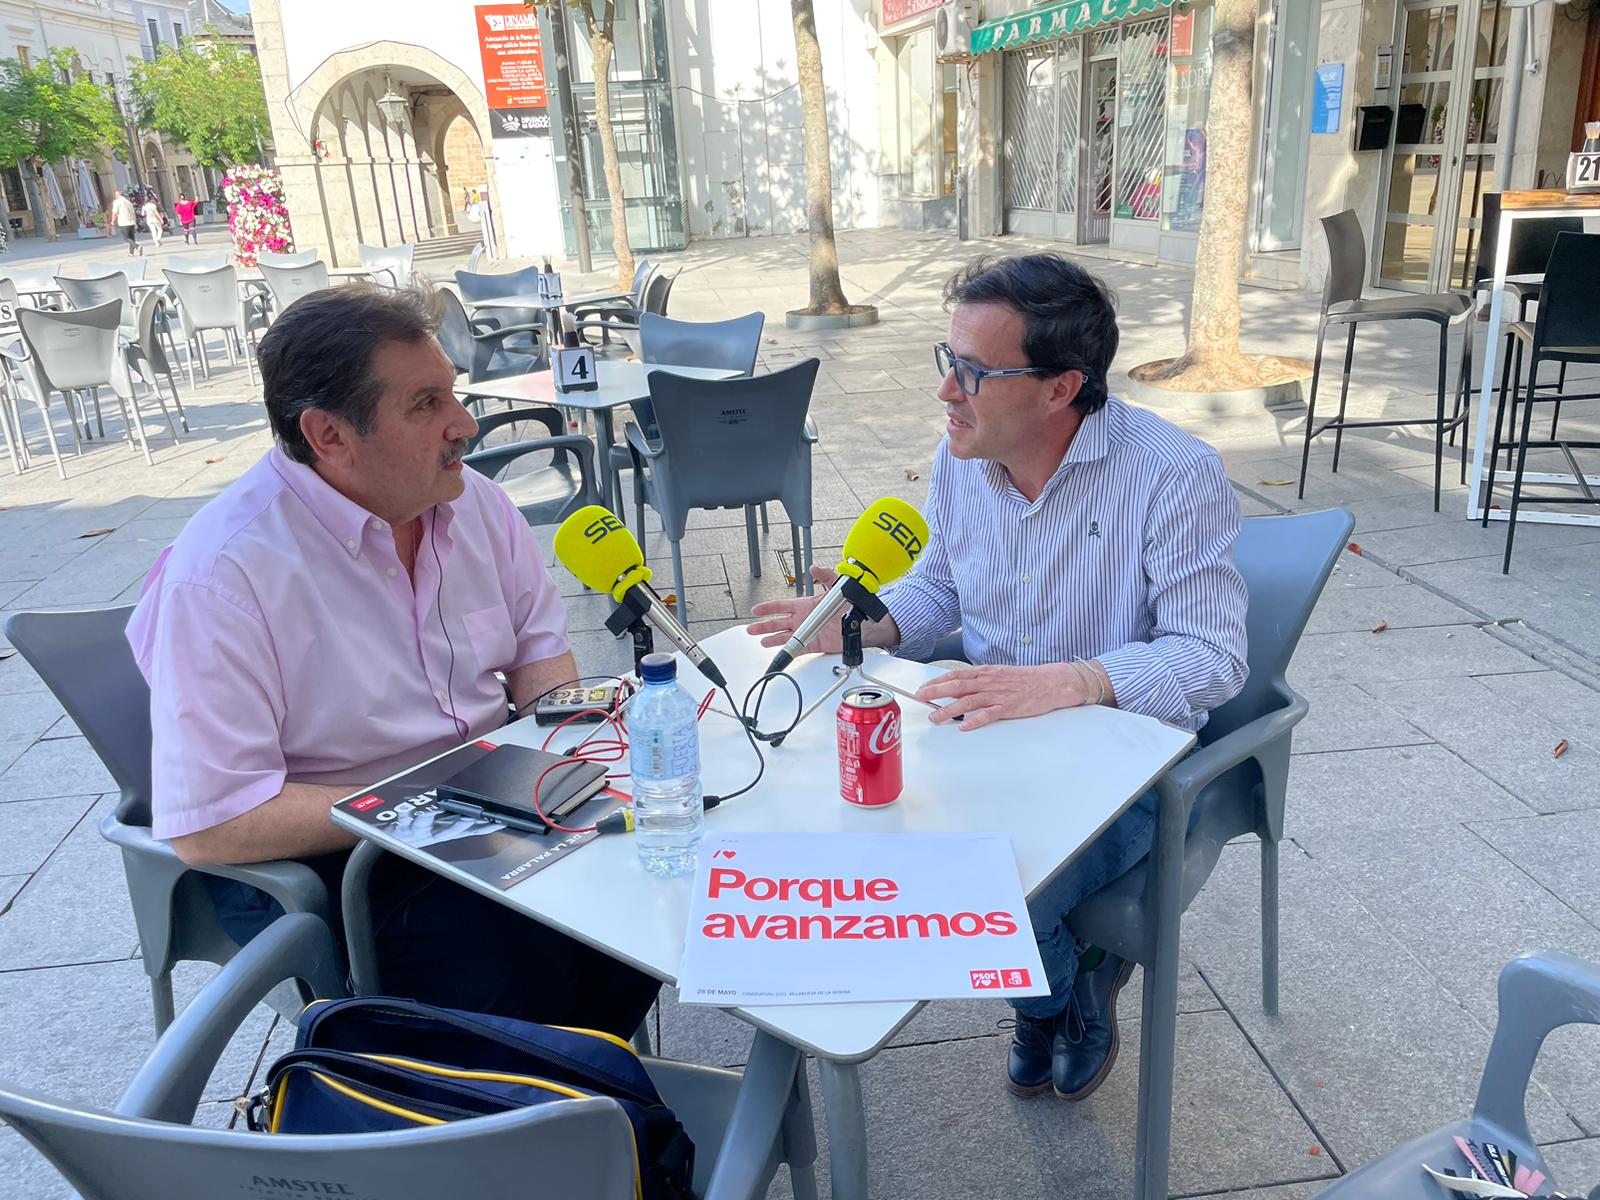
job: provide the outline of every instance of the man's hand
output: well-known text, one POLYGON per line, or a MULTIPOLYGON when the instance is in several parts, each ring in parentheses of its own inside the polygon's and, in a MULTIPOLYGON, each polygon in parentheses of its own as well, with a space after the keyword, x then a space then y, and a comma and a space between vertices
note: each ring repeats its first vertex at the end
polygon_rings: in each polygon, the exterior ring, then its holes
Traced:
MULTIPOLYGON (((762 646, 781 647, 823 599, 823 594, 813 596, 761 602, 753 607, 751 615, 762 618, 746 627, 749 634, 762 637, 762 646)), ((839 627, 835 624, 826 629, 805 648, 807 652, 842 653, 842 644, 839 627)), ((825 593, 839 578, 838 573, 830 568, 814 565, 810 569, 811 577, 819 587, 820 593, 825 593)))
POLYGON ((1033 666, 980 665, 953 671, 929 682, 916 691, 915 699, 927 703, 943 700, 951 702, 934 708, 929 717, 934 724, 948 724, 961 715, 960 729, 970 731, 999 720, 1033 716, 1094 702, 1098 689, 1089 672, 1095 669, 1091 663, 1077 669, 1066 662, 1033 666))

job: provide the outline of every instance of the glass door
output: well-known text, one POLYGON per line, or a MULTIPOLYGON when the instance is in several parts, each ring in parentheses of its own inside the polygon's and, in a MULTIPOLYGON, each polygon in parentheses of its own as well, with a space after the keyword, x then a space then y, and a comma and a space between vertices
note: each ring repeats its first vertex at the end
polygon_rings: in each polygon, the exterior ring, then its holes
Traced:
POLYGON ((1083 241, 1088 244, 1109 242, 1114 187, 1115 137, 1117 102, 1117 66, 1114 47, 1111 56, 1092 60, 1090 66, 1088 167, 1088 198, 1083 225, 1083 241))
POLYGON ((1476 255, 1480 252, 1481 200, 1483 192, 1496 190, 1494 181, 1500 162, 1500 136, 1504 89, 1507 71, 1506 55, 1511 15, 1499 0, 1479 0, 1477 28, 1473 36, 1471 99, 1467 116, 1452 254, 1448 263, 1448 287, 1469 289, 1476 255))
POLYGON ((1078 242, 1079 228, 1082 146, 1081 39, 1075 39, 1006 54, 1003 61, 1003 140, 1005 160, 1006 223, 1009 231, 1078 242))
POLYGON ((1081 161, 1083 156, 1080 136, 1083 110, 1081 52, 1081 39, 1074 38, 1060 44, 1057 52, 1058 130, 1055 142, 1057 183, 1056 236, 1075 243, 1079 240, 1078 217, 1080 202, 1081 161))

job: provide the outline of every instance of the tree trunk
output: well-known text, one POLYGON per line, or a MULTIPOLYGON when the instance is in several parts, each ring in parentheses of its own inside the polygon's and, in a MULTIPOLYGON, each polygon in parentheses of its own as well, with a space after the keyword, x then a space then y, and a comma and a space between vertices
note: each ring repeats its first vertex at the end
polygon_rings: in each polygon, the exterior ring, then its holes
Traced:
POLYGON ((43 177, 43 170, 49 168, 39 158, 30 159, 31 173, 27 171, 21 172, 30 187, 31 197, 48 241, 53 242, 59 240, 56 223, 49 205, 49 193, 43 177))
POLYGON ((1251 79, 1256 5, 1253 0, 1217 0, 1212 38, 1212 75, 1206 127, 1206 175, 1186 354, 1173 366, 1178 371, 1207 364, 1224 369, 1241 367, 1239 277, 1247 225, 1251 79))
POLYGON ((609 71, 614 51, 614 0, 605 0, 604 18, 597 23, 591 6, 588 12, 588 22, 593 55, 596 113, 611 212, 614 250, 617 258, 618 289, 623 290, 631 286, 635 265, 628 239, 626 212, 619 158, 609 103, 609 71))
POLYGON ((809 303, 805 313, 841 313, 850 307, 842 290, 833 225, 833 191, 825 87, 812 0, 790 0, 797 52, 798 83, 802 106, 806 171, 806 205, 810 242, 809 281, 809 303))

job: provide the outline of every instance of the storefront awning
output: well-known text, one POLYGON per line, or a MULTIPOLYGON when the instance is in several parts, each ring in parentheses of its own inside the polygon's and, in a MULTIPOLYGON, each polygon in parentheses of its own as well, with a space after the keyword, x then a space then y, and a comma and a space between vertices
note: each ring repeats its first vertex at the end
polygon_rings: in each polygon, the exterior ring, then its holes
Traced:
POLYGON ((1066 36, 1090 28, 1170 7, 1176 0, 1058 0, 1023 12, 987 20, 972 30, 970 43, 971 53, 975 56, 1066 36))

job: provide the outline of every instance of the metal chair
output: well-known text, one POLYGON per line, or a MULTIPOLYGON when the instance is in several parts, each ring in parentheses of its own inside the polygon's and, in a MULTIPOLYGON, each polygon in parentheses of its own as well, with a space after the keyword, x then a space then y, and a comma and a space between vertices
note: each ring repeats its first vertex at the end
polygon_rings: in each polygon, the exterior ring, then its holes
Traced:
MULTIPOLYGON (((310 1182, 324 1194, 358 1195, 376 1200, 427 1200, 466 1192, 472 1195, 532 1195, 609 1200, 635 1200, 635 1148, 632 1127, 617 1102, 603 1097, 576 1099, 406 1131, 331 1135, 268 1135, 190 1126, 209 1078, 229 1040, 267 991, 285 979, 298 979, 321 996, 343 995, 333 942, 325 925, 302 913, 276 920, 209 983, 159 1042, 112 1112, 76 1110, 0 1084, 0 1116, 49 1159, 85 1200, 198 1200, 310 1182)), ((714 1179, 735 1194, 765 1195, 780 1165, 787 1164, 795 1196, 815 1198, 815 1139, 804 1066, 751 1064, 751 1088, 737 1072, 645 1058, 645 1069, 695 1145, 694 1193, 705 1195, 714 1179)))
MULTIPOLYGON (((1434 511, 1439 511, 1445 434, 1466 422, 1471 405, 1465 384, 1470 374, 1473 298, 1462 292, 1411 295, 1368 300, 1361 298, 1368 260, 1364 235, 1353 209, 1321 219, 1331 258, 1324 288, 1305 429, 1298 494, 1303 499, 1312 438, 1333 429, 1335 441, 1332 469, 1336 473, 1345 428, 1396 428, 1431 425, 1435 431, 1435 466, 1434 511), (1439 327, 1439 357, 1436 416, 1430 418, 1359 420, 1346 420, 1345 413, 1357 324, 1364 322, 1427 320, 1439 327), (1325 336, 1330 325, 1348 325, 1338 415, 1317 427, 1314 420, 1325 336), (1445 418, 1449 330, 1458 325, 1462 328, 1463 342, 1453 416, 1445 418)), ((1463 436, 1461 456, 1464 480, 1467 445, 1463 436)))
MULTIPOLYGON (((105 435, 98 390, 108 386, 117 398, 132 449, 142 454, 147 464, 153 465, 137 397, 134 392, 122 346, 123 302, 114 300, 93 308, 64 312, 23 309, 17 314, 26 356, 20 364, 23 378, 41 402, 41 411, 47 412, 50 393, 61 392, 68 402, 69 415, 73 395, 77 397, 80 416, 87 422, 82 396, 87 391, 94 406, 98 434, 105 435)), ((174 439, 178 436, 163 401, 161 406, 174 439)), ((80 454, 82 445, 74 422, 74 439, 80 454)))
POLYGON ((386 277, 388 285, 393 288, 408 288, 412 282, 415 247, 413 243, 404 243, 395 246, 375 247, 358 243, 358 254, 362 266, 370 271, 379 282, 384 282, 380 277, 386 277))
MULTIPOLYGON (((782 502, 789 519, 797 580, 808 576, 812 549, 812 496, 808 449, 804 442, 807 413, 820 362, 810 358, 786 369, 759 377, 718 381, 692 380, 665 370, 652 370, 647 377, 660 440, 649 440, 637 426, 628 425, 627 440, 649 469, 642 497, 659 514, 672 551, 679 617, 687 620, 681 546, 691 508, 743 508, 752 576, 762 574, 753 506, 772 499, 782 502)), ((637 511, 638 527, 644 529, 643 504, 637 511)))
MULTIPOLYGON (((1338 509, 1296 515, 1246 519, 1235 545, 1236 562, 1248 588, 1248 680, 1240 694, 1213 712, 1198 736, 1200 748, 1172 768, 1157 784, 1160 798, 1156 840, 1151 856, 1068 914, 1067 924, 1075 935, 1144 967, 1136 1199, 1165 1200, 1170 1146, 1172 1085, 1175 1053, 1179 918, 1213 871, 1224 844, 1237 837, 1256 835, 1261 847, 1262 1008, 1271 1016, 1278 1011, 1278 868, 1293 729, 1308 713, 1309 703, 1288 685, 1284 675, 1302 632, 1355 522, 1347 511, 1338 509)), ((957 642, 946 638, 928 659, 965 658, 957 642)))
POLYGON ((159 377, 164 375, 184 433, 189 431, 186 415, 177 386, 175 373, 162 342, 162 327, 163 301, 158 291, 148 291, 140 302, 135 321, 135 337, 125 347, 130 372, 149 384, 165 412, 165 405, 161 398, 159 377))
POLYGON ((256 382, 254 363, 255 330, 266 326, 257 304, 240 299, 238 275, 233 267, 225 266, 212 271, 200 272, 164 270, 163 274, 177 300, 179 321, 185 343, 190 347, 189 364, 190 384, 194 386, 194 359, 199 358, 204 375, 209 379, 209 366, 204 338, 205 333, 212 330, 223 330, 230 361, 236 361, 235 352, 244 357, 252 387, 256 382))
POLYGON ((584 436, 562 434, 562 418, 556 410, 547 406, 523 407, 478 418, 479 430, 463 463, 500 483, 530 525, 557 523, 583 506, 602 503, 597 484, 593 442, 584 436), (549 430, 549 436, 481 448, 491 432, 529 420, 549 430), (549 463, 507 477, 509 465, 533 453, 550 453, 549 463))
POLYGON ((434 294, 440 321, 438 341, 458 373, 465 373, 473 383, 523 374, 548 366, 544 324, 514 325, 502 328, 490 320, 470 318, 456 293, 441 287, 434 294))
MULTIPOLYGON (((1564 1026, 1600 1024, 1600 967, 1563 953, 1544 951, 1515 958, 1501 970, 1498 985, 1498 1018, 1471 1118, 1428 1133, 1353 1172, 1317 1194, 1317 1200, 1432 1200, 1449 1194, 1423 1173, 1422 1165, 1466 1174, 1466 1165, 1454 1141, 1457 1137, 1492 1143, 1515 1154, 1519 1164, 1548 1177, 1551 1171, 1530 1131, 1526 1111, 1526 1094, 1539 1050, 1550 1033, 1564 1026)), ((1548 1178, 1536 1191, 1543 1196, 1556 1182, 1548 1178)))
MULTIPOLYGON (((1535 322, 1515 321, 1506 328, 1516 344, 1517 367, 1512 367, 1509 356, 1502 378, 1493 439, 1488 456, 1488 470, 1482 502, 1482 524, 1486 528, 1495 487, 1496 461, 1502 446, 1516 446, 1516 460, 1502 571, 1509 572, 1519 506, 1525 501, 1579 505, 1600 503, 1600 497, 1571 451, 1600 449, 1600 441, 1557 438, 1554 422, 1550 439, 1531 440, 1531 424, 1535 403, 1600 399, 1600 394, 1539 396, 1535 383, 1542 362, 1600 363, 1600 312, 1593 303, 1594 282, 1600 269, 1600 234, 1558 233, 1542 285, 1535 322), (1570 486, 1578 488, 1582 495, 1523 495, 1528 450, 1559 449, 1572 472, 1570 486), (1520 436, 1507 428, 1502 436, 1508 396, 1514 395, 1510 382, 1520 378, 1520 362, 1525 347, 1529 357, 1526 393, 1522 396, 1523 416, 1520 436)), ((1565 483, 1564 477, 1540 476, 1536 482, 1565 483)))
POLYGON ((115 812, 101 821, 101 835, 120 848, 158 1031, 172 1023, 174 1011, 170 969, 179 961, 228 962, 240 949, 219 923, 203 874, 244 882, 269 894, 288 912, 312 913, 323 921, 332 919, 327 887, 312 867, 293 861, 192 866, 183 862, 169 844, 152 837, 150 690, 135 661, 124 632, 132 606, 76 612, 20 612, 6 619, 5 635, 39 675, 86 738, 121 791, 115 812))
POLYGON ((75 277, 57 276, 56 281, 69 309, 82 311, 115 301, 121 304, 124 322, 121 330, 126 338, 137 337, 136 312, 133 303, 129 277, 120 271, 113 270, 90 277, 75 277))
POLYGON ((327 266, 317 260, 303 266, 280 266, 264 263, 259 267, 270 298, 268 317, 269 323, 295 302, 305 296, 326 289, 331 285, 327 266))
POLYGON ((308 250, 290 253, 280 253, 264 251, 258 255, 258 266, 273 266, 281 268, 301 268, 309 266, 319 260, 319 252, 315 250, 308 250))

